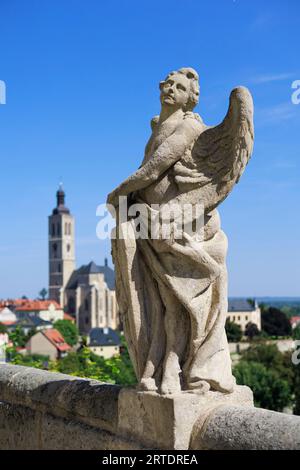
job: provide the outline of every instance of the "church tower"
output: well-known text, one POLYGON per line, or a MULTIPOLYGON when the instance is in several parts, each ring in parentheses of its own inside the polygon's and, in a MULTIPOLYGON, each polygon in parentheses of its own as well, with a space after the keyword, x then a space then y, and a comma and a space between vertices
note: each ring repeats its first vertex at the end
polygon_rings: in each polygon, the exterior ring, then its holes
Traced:
POLYGON ((74 223, 74 219, 69 210, 65 205, 65 193, 61 183, 56 194, 57 200, 57 204, 49 218, 49 227, 48 231, 49 237, 49 299, 57 301, 63 307, 65 303, 64 289, 72 274, 75 269, 74 223))

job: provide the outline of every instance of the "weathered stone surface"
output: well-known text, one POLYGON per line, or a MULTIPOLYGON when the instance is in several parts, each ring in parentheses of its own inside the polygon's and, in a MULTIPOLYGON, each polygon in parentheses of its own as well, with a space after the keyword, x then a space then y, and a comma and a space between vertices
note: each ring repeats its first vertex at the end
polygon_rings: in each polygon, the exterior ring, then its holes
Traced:
POLYGON ((205 125, 200 116, 192 111, 199 99, 199 81, 197 72, 190 68, 183 68, 175 72, 171 72, 160 85, 161 113, 151 120, 152 134, 145 148, 145 155, 140 168, 107 197, 112 214, 119 206, 121 196, 126 198, 130 213, 130 219, 121 223, 120 216, 116 215, 117 221, 116 237, 112 242, 112 250, 116 273, 116 292, 130 354, 139 382, 140 390, 159 392, 166 395, 177 393, 183 390, 214 390, 226 393, 234 391, 235 381, 231 372, 231 362, 224 328, 227 312, 227 278, 226 263, 227 239, 221 229, 219 215, 216 208, 227 196, 242 174, 251 155, 253 143, 253 105, 251 95, 247 89, 240 87, 232 91, 227 115, 221 124, 212 128, 205 125), (166 207, 172 213, 167 224, 167 233, 162 233, 161 224, 157 224, 157 238, 151 231, 153 219, 165 219, 166 207), (203 227, 192 229, 198 220, 203 208, 203 227), (138 224, 141 228, 142 236, 134 229, 138 224), (189 221, 188 228, 182 221, 189 221), (188 212, 186 205, 193 211, 188 212))
POLYGON ((189 448, 191 434, 194 424, 199 417, 206 416, 207 411, 218 406, 226 404, 234 404, 238 403, 242 406, 253 406, 253 393, 248 387, 240 386, 231 394, 210 391, 204 394, 198 394, 189 392, 172 395, 163 395, 153 392, 141 392, 131 389, 123 389, 119 396, 119 421, 118 432, 124 436, 130 436, 147 446, 162 449, 179 449, 183 450, 189 448))
POLYGON ((138 442, 128 440, 98 428, 92 427, 79 422, 75 420, 70 420, 38 411, 19 405, 13 405, 6 403, 0 402, 0 450, 66 450, 124 450, 137 449, 141 448, 138 442))
POLYGON ((98 427, 101 423, 102 428, 111 431, 116 430, 118 419, 118 408, 117 404, 120 387, 95 381, 57 373, 53 373, 28 367, 18 366, 0 365, 0 400, 8 401, 10 403, 21 404, 44 412, 46 411, 61 417, 63 416, 71 419, 75 416, 83 422, 92 425, 95 423, 98 427))
POLYGON ((26 450, 31 449, 40 449, 41 445, 38 432, 40 415, 33 410, 17 405, 12 405, 8 403, 0 402, 0 449, 22 449, 26 450))
POLYGON ((300 417, 256 408, 233 406, 222 406, 212 411, 206 416, 206 420, 203 424, 203 420, 195 424, 191 444, 191 449, 240 450, 300 450, 300 417))

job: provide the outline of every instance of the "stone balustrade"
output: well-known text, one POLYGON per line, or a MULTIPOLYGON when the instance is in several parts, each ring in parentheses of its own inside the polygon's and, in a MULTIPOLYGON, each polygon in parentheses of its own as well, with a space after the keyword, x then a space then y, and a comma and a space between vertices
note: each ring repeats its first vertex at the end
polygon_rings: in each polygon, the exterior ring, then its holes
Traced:
POLYGON ((209 405, 205 406, 205 399, 192 394, 181 394, 175 397, 162 397, 156 394, 137 392, 133 390, 92 380, 20 366, 0 365, 0 449, 83 449, 106 450, 161 449, 300 449, 300 417, 269 411, 248 406, 235 406, 234 403, 209 405))

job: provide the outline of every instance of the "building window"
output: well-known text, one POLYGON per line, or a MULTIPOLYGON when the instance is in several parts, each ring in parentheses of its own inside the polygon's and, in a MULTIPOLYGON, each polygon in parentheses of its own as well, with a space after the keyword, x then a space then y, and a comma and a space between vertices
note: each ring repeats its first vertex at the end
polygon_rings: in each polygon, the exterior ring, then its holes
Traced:
POLYGON ((246 316, 245 318, 246 322, 248 320, 248 316, 246 316))
POLYGON ((70 244, 67 244, 67 252, 70 252, 71 247, 70 244))
POLYGON ((69 235, 71 235, 71 223, 69 223, 69 235))
POLYGON ((85 310, 88 311, 89 309, 89 304, 88 299, 85 299, 85 310))
POLYGON ((61 234, 61 227, 59 222, 57 225, 57 235, 60 236, 61 234))
POLYGON ((65 223, 65 235, 69 234, 68 233, 68 225, 69 224, 65 223))
POLYGON ((56 224, 52 223, 52 235, 54 238, 55 234, 55 225, 56 224))
POLYGON ((87 325, 89 322, 89 317, 85 317, 85 324, 87 325))
POLYGON ((235 322, 235 316, 233 316, 233 322, 235 322))
POLYGON ((55 242, 52 246, 53 257, 56 258, 57 256, 57 245, 55 242))
POLYGON ((58 267, 58 272, 61 273, 61 265, 59 262, 58 267))
POLYGON ((238 316, 238 321, 240 321, 240 316, 238 316))

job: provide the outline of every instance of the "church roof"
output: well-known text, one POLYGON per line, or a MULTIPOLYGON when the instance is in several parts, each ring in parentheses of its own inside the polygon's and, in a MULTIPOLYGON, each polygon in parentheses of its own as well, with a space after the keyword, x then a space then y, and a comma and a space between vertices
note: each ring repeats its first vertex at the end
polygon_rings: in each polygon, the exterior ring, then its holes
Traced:
POLYGON ((79 273, 77 274, 94 274, 101 273, 100 266, 97 266, 93 261, 88 264, 89 265, 84 265, 79 268, 77 272, 79 273))
POLYGON ((234 311, 243 312, 243 311, 246 312, 254 311, 256 307, 255 306, 253 307, 249 301, 250 300, 244 299, 229 299, 228 302, 228 312, 236 312, 234 311))
MULTIPOLYGON (((78 275, 101 274, 104 274, 104 279, 108 287, 108 289, 113 290, 115 289, 115 277, 114 270, 107 265, 107 260, 105 260, 105 264, 104 266, 96 265, 92 260, 89 264, 81 266, 78 270, 74 271, 78 275)), ((71 281, 67 288, 71 289, 77 287, 77 280, 74 282, 72 282, 73 275, 71 281)))

